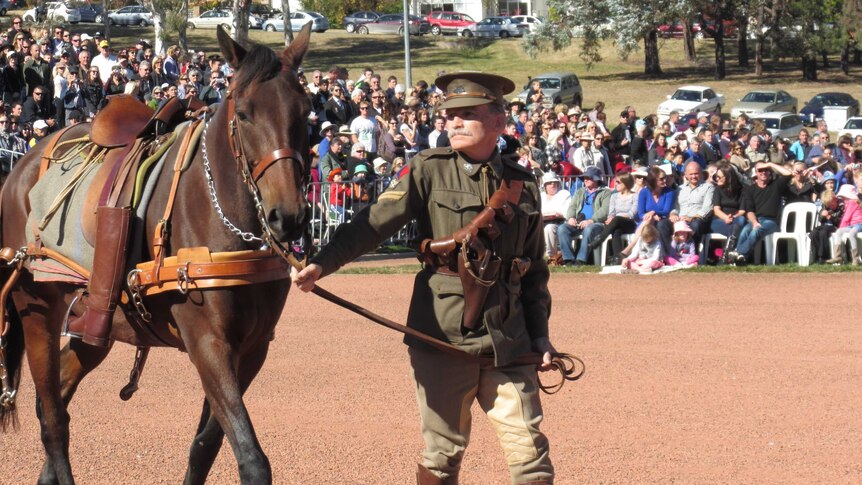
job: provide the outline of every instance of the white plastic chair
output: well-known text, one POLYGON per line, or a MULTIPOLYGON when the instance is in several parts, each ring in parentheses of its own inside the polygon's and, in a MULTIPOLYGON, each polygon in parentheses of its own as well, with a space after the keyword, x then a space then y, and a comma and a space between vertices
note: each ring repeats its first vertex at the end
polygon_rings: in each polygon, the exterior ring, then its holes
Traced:
POLYGON ((700 258, 701 260, 701 264, 706 264, 709 255, 710 245, 712 241, 720 241, 724 242, 729 238, 720 233, 705 233, 702 237, 700 258))
MULTIPOLYGON (((606 266, 607 256, 610 245, 612 240, 612 236, 608 236, 604 239, 599 247, 600 253, 599 266, 604 267, 606 266)), ((626 245, 630 244, 634 237, 634 233, 627 234, 622 234, 622 242, 626 245)), ((594 252, 594 259, 596 256, 594 252)))
POLYGON ((811 202, 795 202, 785 206, 782 212, 780 230, 763 238, 766 249, 766 261, 768 265, 775 265, 775 253, 780 240, 794 241, 792 247, 796 250, 796 260, 800 266, 808 266, 810 262, 810 241, 808 234, 813 228, 817 220, 817 209, 815 204, 811 202), (792 218, 793 227, 789 227, 792 218))

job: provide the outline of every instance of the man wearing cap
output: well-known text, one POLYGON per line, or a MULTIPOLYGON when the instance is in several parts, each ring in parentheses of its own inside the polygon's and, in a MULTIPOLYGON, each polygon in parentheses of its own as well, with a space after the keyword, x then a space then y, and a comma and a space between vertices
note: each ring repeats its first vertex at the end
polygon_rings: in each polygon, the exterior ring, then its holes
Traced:
POLYGON ((103 83, 107 83, 110 78, 113 67, 119 64, 117 57, 112 52, 111 46, 107 40, 102 40, 97 44, 101 53, 91 60, 91 65, 99 68, 100 77, 103 83))
POLYGON ((417 475, 419 485, 457 484, 461 461, 470 436, 472 404, 477 400, 495 428, 508 463, 513 484, 551 484, 554 476, 547 438, 539 430, 542 414, 535 366, 508 366, 517 356, 533 351, 543 354, 546 369, 553 351, 548 335, 548 317, 550 307, 538 188, 530 172, 508 158, 501 158, 495 144, 506 123, 504 95, 515 89, 513 81, 496 75, 472 72, 446 74, 434 82, 448 97, 439 109, 445 109, 451 147, 423 150, 412 159, 409 170, 370 206, 338 229, 332 239, 302 272, 293 275, 296 285, 305 292, 311 290, 317 280, 372 249, 412 220, 416 220, 417 240, 448 239, 478 215, 497 189, 519 200, 511 223, 499 222, 499 236, 491 240, 483 229, 476 236, 504 262, 507 283, 499 276, 493 279, 477 320, 464 322, 465 296, 460 277, 453 276, 459 250, 437 258, 423 251, 424 268, 416 277, 408 318, 409 327, 454 345, 471 354, 494 357, 497 367, 483 366, 466 359, 448 355, 411 338, 405 338, 413 370, 425 449, 417 475), (502 182, 515 189, 500 189, 502 182))
POLYGON ((752 256, 756 243, 760 241, 766 236, 779 230, 779 222, 782 209, 782 197, 789 186, 792 176, 789 169, 781 165, 760 161, 755 166, 755 182, 742 190, 742 203, 741 208, 745 210, 748 221, 741 232, 737 246, 736 251, 729 253, 729 259, 739 265, 744 265, 752 256), (777 172, 781 175, 774 179, 772 175, 773 171, 777 172))
POLYGON ((628 156, 630 153, 630 144, 632 140, 633 133, 629 126, 629 112, 625 110, 620 113, 620 120, 618 125, 611 131, 612 143, 612 149, 618 154, 622 156, 628 156))
POLYGON ((564 265, 586 265, 589 255, 589 245, 592 241, 604 228, 603 222, 608 218, 611 191, 602 185, 602 173, 597 167, 588 167, 580 177, 584 184, 575 191, 572 196, 565 215, 566 223, 559 226, 558 235, 564 265), (573 251, 579 235, 581 236, 577 254, 573 251))

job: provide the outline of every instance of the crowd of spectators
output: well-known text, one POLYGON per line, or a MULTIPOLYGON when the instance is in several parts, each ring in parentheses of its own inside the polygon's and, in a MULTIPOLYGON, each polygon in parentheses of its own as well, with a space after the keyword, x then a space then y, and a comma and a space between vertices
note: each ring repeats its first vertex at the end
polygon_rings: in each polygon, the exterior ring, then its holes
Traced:
POLYGON ((219 102, 226 93, 232 76, 230 68, 218 54, 207 55, 201 51, 184 52, 176 46, 170 46, 164 56, 157 55, 146 40, 140 39, 135 45, 116 49, 98 33, 93 36, 56 26, 50 29, 27 29, 20 16, 14 16, 10 30, 0 33, 0 138, 0 175, 5 178, 17 158, 47 134, 72 124, 91 120, 104 105, 108 96, 123 93, 133 95, 154 109, 175 97, 196 97, 208 105, 219 102))

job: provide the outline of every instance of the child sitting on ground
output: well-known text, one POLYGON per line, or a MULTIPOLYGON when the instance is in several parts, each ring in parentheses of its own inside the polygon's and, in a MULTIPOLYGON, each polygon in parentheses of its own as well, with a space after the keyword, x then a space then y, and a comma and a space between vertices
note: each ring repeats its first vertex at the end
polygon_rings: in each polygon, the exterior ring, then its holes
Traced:
POLYGON ((850 261, 852 265, 859 265, 862 261, 860 257, 858 246, 857 235, 862 228, 862 208, 859 203, 857 188, 850 184, 844 184, 839 189, 837 196, 844 202, 844 212, 837 230, 832 234, 833 252, 835 256, 826 262, 830 264, 839 264, 844 262, 843 240, 845 233, 851 248, 851 259, 850 261))
POLYGON ((674 232, 670 250, 670 254, 666 256, 664 261, 667 266, 674 266, 679 264, 688 265, 697 265, 699 261, 699 257, 696 253, 695 243, 690 239, 693 231, 684 220, 678 220, 674 225, 674 232))
POLYGON ((631 255, 622 261, 623 269, 620 271, 624 274, 650 273, 654 270, 662 267, 662 248, 658 230, 653 224, 647 224, 642 226, 641 232, 638 240, 631 255))

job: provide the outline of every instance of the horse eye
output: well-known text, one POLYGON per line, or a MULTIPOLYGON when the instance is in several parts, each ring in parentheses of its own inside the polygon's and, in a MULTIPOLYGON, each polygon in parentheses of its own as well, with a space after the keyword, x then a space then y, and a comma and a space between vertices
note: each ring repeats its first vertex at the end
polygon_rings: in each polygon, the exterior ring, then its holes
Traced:
POLYGON ((249 117, 245 112, 241 111, 237 111, 236 114, 239 120, 247 122, 251 121, 249 117))

